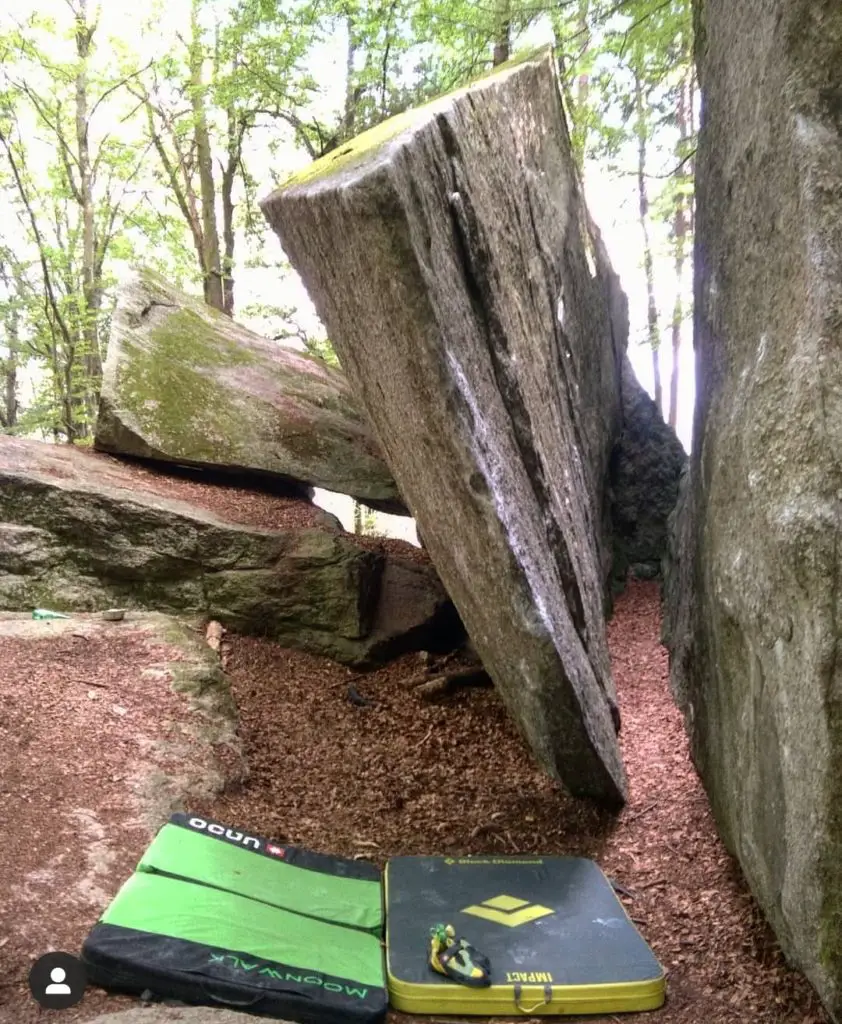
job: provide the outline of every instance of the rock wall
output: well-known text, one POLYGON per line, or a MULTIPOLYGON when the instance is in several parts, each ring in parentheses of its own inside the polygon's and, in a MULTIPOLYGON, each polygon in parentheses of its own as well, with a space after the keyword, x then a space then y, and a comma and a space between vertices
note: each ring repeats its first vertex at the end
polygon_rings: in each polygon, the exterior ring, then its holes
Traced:
POLYGON ((600 240, 587 215, 567 133, 552 54, 545 51, 514 62, 468 88, 374 129, 301 173, 263 203, 264 211, 311 295, 424 538, 425 545, 492 678, 541 764, 575 792, 615 806, 625 799, 625 779, 615 735, 616 708, 603 615, 605 481, 610 454, 621 429, 620 376, 626 341, 625 305, 600 240))
POLYGON ((609 473, 610 507, 609 539, 612 557, 611 572, 615 587, 621 587, 629 574, 637 578, 655 578, 661 574, 661 564, 668 547, 668 520, 676 504, 680 477, 688 458, 675 433, 664 420, 656 404, 639 382, 627 357, 622 368, 622 432, 612 454, 609 473))
POLYGON ((839 655, 842 489, 842 7, 839 0, 706 0, 697 7, 698 54, 702 93, 702 121, 697 160, 697 212, 695 304, 698 394, 692 459, 673 538, 665 634, 670 647, 672 685, 684 710, 696 763, 710 797, 717 823, 791 960, 808 974, 837 1021, 842 1019, 842 659, 839 655))

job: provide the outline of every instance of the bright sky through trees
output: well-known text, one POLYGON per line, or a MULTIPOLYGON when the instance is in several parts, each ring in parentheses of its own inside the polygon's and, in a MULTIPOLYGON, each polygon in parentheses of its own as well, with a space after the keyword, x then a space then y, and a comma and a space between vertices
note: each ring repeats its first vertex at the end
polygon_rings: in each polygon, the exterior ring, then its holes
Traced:
POLYGON ((300 284, 256 207, 256 201, 341 131, 357 131, 449 79, 487 67, 492 54, 554 40, 570 68, 564 83, 576 144, 583 146, 586 193, 630 302, 630 355, 643 385, 653 393, 652 316, 655 312, 666 415, 674 310, 681 310, 683 336, 676 428, 688 448, 692 415, 691 275, 686 260, 680 289, 676 283, 675 237, 682 185, 671 172, 688 160, 677 137, 676 109, 689 94, 690 122, 696 124, 686 0, 631 0, 609 6, 602 0, 532 0, 393 0, 170 0, 140 7, 125 0, 20 0, 0 18, 0 172, 0 361, 17 351, 18 431, 85 437, 95 405, 98 367, 107 337, 109 310, 121 272, 133 262, 151 263, 197 293, 215 279, 202 267, 223 266, 236 319, 288 343, 317 344, 321 329, 300 284), (646 281, 643 223, 652 253, 652 273, 646 281), (87 42, 77 30, 82 24, 91 32, 87 42))

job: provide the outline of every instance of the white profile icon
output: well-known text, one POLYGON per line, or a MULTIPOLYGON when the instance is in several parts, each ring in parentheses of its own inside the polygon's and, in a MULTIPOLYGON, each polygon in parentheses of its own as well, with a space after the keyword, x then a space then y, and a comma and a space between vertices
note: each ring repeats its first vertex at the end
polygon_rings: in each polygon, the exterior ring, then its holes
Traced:
POLYGON ((50 975, 52 983, 46 987, 45 994, 48 995, 58 994, 71 995, 71 988, 65 983, 66 971, 60 967, 56 967, 51 970, 50 975))

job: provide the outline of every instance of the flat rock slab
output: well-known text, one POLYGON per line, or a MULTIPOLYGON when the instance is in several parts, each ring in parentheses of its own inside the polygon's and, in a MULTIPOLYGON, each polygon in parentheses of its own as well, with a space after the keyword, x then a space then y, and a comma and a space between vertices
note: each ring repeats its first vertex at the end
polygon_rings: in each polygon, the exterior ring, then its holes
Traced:
POLYGON ((406 513, 392 476, 384 462, 367 421, 351 393, 342 371, 310 356, 261 337, 172 286, 151 270, 138 270, 122 284, 113 316, 94 443, 102 451, 235 473, 278 477, 346 494, 387 512, 406 513))
POLYGON ((613 723, 614 697, 604 627, 602 530, 608 457, 621 429, 620 376, 627 331, 623 298, 583 203, 551 53, 544 51, 501 69, 468 88, 382 125, 308 168, 263 202, 263 209, 311 295, 424 538, 426 546, 476 648, 541 764, 575 793, 616 806, 624 801, 626 785, 613 723))
POLYGON ((287 645, 359 666, 400 652, 427 646, 433 635, 455 619, 448 597, 431 567, 410 565, 384 573, 388 557, 357 545, 350 535, 309 527, 273 531, 226 522, 205 509, 140 489, 137 479, 115 461, 70 447, 4 437, 0 439, 0 608, 15 610, 101 611, 114 607, 194 614, 214 619, 239 632, 265 635, 287 645), (390 612, 396 586, 409 577, 414 581, 414 604, 397 617, 390 612))
POLYGON ((666 630, 673 688, 685 714, 694 756, 723 838, 739 864, 790 962, 807 973, 835 1021, 842 1021, 842 612, 839 596, 842 572, 842 151, 842 7, 837 0, 705 0, 699 12, 698 54, 704 113, 697 156, 696 301, 697 403, 691 464, 680 504, 667 587, 666 630))

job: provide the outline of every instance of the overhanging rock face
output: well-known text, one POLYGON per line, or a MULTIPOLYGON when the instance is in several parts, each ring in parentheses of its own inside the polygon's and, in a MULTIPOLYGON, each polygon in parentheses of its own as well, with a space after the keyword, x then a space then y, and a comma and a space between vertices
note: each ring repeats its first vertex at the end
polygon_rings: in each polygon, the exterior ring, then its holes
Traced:
POLYGON ((540 763, 574 793, 617 806, 625 799, 626 784, 612 719, 616 708, 604 628, 602 562, 603 487, 609 455, 620 428, 620 368, 626 341, 625 303, 587 214, 576 174, 551 55, 546 51, 509 65, 469 88, 380 126, 314 165, 267 199, 262 206, 320 313, 435 563, 479 653, 540 763))
POLYGON ((697 13, 703 119, 697 159, 696 297, 697 407, 690 470, 680 500, 667 591, 672 684, 685 713, 694 756, 723 837, 736 857, 790 960, 806 972, 837 1021, 842 1020, 842 685, 840 577, 842 570, 842 168, 842 5, 836 0, 706 0, 697 13))

